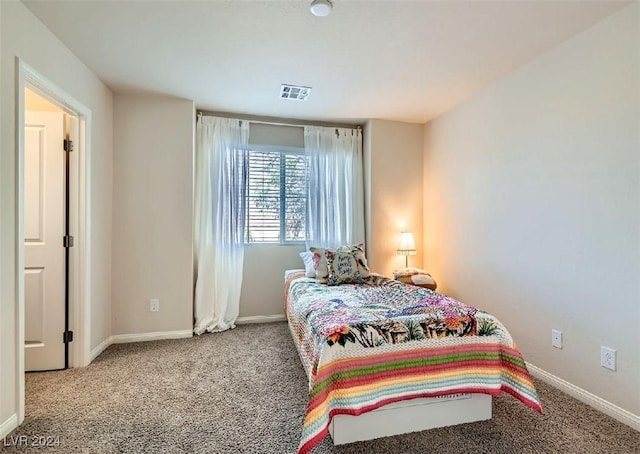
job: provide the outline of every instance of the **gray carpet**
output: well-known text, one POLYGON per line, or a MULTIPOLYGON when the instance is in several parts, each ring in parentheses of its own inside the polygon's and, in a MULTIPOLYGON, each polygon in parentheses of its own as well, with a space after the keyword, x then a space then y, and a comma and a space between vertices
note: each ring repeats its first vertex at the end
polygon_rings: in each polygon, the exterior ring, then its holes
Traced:
MULTIPOLYGON (((244 325, 234 330, 187 339, 116 345, 110 347, 88 367, 59 372, 26 374, 26 420, 11 436, 59 436, 60 448, 19 449, 0 445, 4 452, 159 453, 294 453, 298 445, 307 398, 307 381, 285 323, 244 325)), ((313 453, 377 453, 640 453, 640 433, 596 411, 543 383, 536 382, 546 413, 540 415, 506 394, 494 400, 494 418, 487 421, 334 447, 329 436, 313 453)))

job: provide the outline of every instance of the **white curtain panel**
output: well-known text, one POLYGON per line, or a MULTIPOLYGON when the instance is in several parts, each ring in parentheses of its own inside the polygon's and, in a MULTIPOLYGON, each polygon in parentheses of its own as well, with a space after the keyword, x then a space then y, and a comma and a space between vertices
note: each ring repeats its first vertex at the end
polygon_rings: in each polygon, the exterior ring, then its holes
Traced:
POLYGON ((362 130, 355 129, 305 126, 304 130, 305 152, 308 160, 307 221, 307 248, 311 246, 333 248, 342 245, 364 242, 364 203, 363 180, 362 130))
POLYGON ((196 129, 196 155, 194 244, 196 277, 194 309, 195 320, 194 333, 217 332, 233 328, 239 313, 239 305, 243 271, 247 173, 246 166, 249 130, 248 122, 234 119, 199 116, 196 129))

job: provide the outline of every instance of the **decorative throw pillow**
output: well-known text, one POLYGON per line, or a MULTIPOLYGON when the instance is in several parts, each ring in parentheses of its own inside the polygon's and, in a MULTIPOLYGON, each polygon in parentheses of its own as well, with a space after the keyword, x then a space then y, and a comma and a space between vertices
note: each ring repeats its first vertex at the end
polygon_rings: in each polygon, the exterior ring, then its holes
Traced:
POLYGON ((358 244, 347 246, 340 246, 334 251, 328 249, 313 247, 309 249, 313 256, 313 267, 315 271, 315 278, 321 283, 327 283, 329 273, 326 255, 326 251, 335 252, 349 252, 353 253, 355 258, 360 275, 364 278, 368 277, 370 273, 365 255, 363 242, 358 244))
POLYGON ((304 263, 305 269, 305 276, 311 278, 315 278, 316 275, 314 267, 313 257, 313 253, 304 251, 299 254, 304 263))
POLYGON ((321 248, 311 247, 309 251, 313 254, 312 257, 313 266, 315 273, 315 278, 322 283, 326 283, 328 276, 328 272, 327 261, 325 255, 325 249, 321 248))
POLYGON ((359 272, 363 278, 369 277, 370 271, 368 267, 364 249, 364 243, 359 243, 354 245, 348 246, 343 246, 337 250, 346 250, 350 251, 354 253, 354 257, 356 261, 359 272))
POLYGON ((338 285, 348 283, 363 283, 363 278, 358 269, 358 265, 355 256, 357 253, 351 250, 340 250, 334 251, 326 250, 325 253, 327 263, 328 271, 327 285, 338 285))
POLYGON ((405 268, 394 271, 394 279, 399 281, 405 283, 435 290, 437 285, 431 275, 424 270, 412 267, 405 268))

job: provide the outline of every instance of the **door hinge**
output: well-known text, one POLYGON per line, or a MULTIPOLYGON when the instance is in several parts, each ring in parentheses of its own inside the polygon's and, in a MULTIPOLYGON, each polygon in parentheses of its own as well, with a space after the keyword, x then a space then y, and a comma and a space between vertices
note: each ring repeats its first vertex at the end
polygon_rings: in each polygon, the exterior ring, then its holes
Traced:
POLYGON ((67 331, 63 332, 63 343, 69 343, 73 341, 73 331, 67 331))
POLYGON ((64 151, 68 152, 72 152, 73 150, 73 141, 69 139, 64 139, 63 142, 63 147, 64 151))
POLYGON ((63 244, 65 248, 69 248, 74 246, 74 237, 70 235, 67 235, 63 237, 63 244))

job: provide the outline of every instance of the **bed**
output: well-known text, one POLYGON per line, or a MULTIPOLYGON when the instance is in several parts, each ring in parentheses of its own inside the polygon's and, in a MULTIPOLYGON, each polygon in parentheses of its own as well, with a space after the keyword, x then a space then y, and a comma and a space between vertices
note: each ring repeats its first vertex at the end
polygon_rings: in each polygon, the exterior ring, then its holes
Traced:
POLYGON ((506 328, 494 316, 434 291, 388 279, 374 273, 358 284, 326 285, 305 276, 304 270, 290 270, 285 273, 285 310, 291 333, 309 382, 309 399, 298 453, 308 453, 330 432, 335 444, 339 444, 487 419, 491 419, 491 397, 506 392, 542 414, 542 407, 522 356, 506 328))

